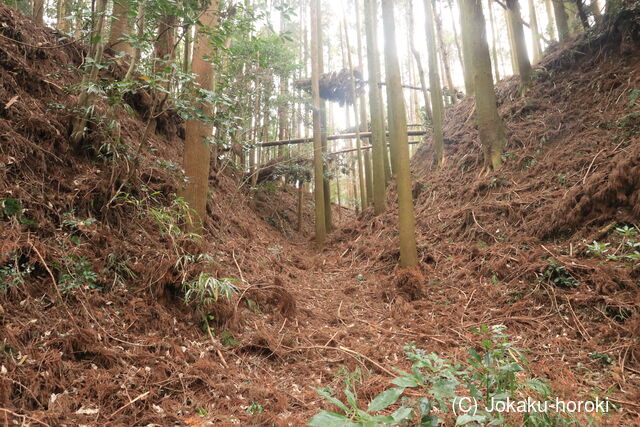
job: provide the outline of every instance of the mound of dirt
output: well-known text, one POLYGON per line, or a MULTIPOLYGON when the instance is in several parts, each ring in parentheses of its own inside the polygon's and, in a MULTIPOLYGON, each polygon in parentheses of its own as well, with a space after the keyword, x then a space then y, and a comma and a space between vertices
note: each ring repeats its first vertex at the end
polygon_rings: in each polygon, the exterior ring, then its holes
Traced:
MULTIPOLYGON (((155 132, 141 145, 149 120, 150 94, 141 91, 124 96, 132 114, 99 99, 81 147, 72 147, 68 139, 78 93, 72 88, 82 80, 78 70, 86 53, 85 47, 51 29, 39 27, 15 10, 0 4, 0 311, 0 396, 1 420, 42 421, 51 425, 113 423, 121 425, 182 423, 212 402, 212 390, 224 413, 250 417, 240 407, 251 403, 238 396, 241 380, 232 377, 237 367, 228 365, 220 350, 237 339, 249 344, 251 336, 240 338, 247 325, 275 323, 296 314, 296 301, 283 283, 272 285, 277 274, 289 278, 308 266, 301 257, 290 258, 290 264, 282 265, 282 249, 291 245, 286 239, 298 240, 296 211, 297 192, 284 186, 273 191, 239 189, 240 179, 223 163, 211 170, 212 195, 207 206, 209 215, 204 238, 195 240, 181 231, 185 216, 176 194, 180 184, 179 162, 184 132, 180 118, 170 109, 155 119, 155 132), (197 280, 203 274, 216 278, 236 278, 237 292, 234 300, 201 308, 185 305, 182 283, 197 280), (209 314, 212 332, 202 331, 202 314, 209 314)), ((122 78, 124 69, 115 62, 100 75, 104 83, 122 78)), ((303 232, 309 232, 309 196, 303 206, 303 232)))

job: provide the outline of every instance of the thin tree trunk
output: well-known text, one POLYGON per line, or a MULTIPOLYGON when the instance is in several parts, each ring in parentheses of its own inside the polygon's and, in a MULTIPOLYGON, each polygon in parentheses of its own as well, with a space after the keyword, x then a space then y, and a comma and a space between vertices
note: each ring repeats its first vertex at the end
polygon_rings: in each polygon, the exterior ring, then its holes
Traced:
POLYGON ((183 28, 184 45, 184 49, 182 61, 182 70, 184 73, 188 73, 190 69, 192 44, 191 43, 191 26, 187 25, 183 28))
POLYGON ((454 38, 458 59, 461 67, 464 67, 463 55, 459 37, 457 27, 455 16, 453 12, 453 4, 452 0, 447 0, 448 5, 451 19, 451 24, 454 34, 454 38))
MULTIPOLYGON (((360 202, 363 210, 367 208, 366 186, 362 153, 361 148, 362 145, 360 135, 361 128, 360 123, 360 118, 358 110, 358 103, 356 98, 355 81, 355 77, 352 73, 350 83, 351 97, 354 101, 352 105, 354 114, 355 122, 356 144, 357 151, 356 154, 357 158, 358 178, 360 194, 360 202)), ((345 41, 347 56, 347 61, 349 70, 353 70, 353 66, 350 47, 349 39, 346 24, 346 16, 343 20, 343 26, 345 37, 345 41)))
POLYGON ((579 18, 584 30, 588 30, 589 28, 588 17, 586 12, 583 0, 575 0, 575 5, 577 9, 579 18))
POLYGON ((508 9, 504 9, 504 17, 506 24, 507 31, 509 44, 509 56, 511 61, 512 75, 518 74, 518 68, 517 59, 515 53, 516 50, 513 33, 513 29, 511 25, 511 20, 509 16, 509 12, 508 9))
MULTIPOLYGON (((371 160, 369 151, 363 151, 363 160, 364 164, 367 207, 372 206, 374 197, 373 188, 373 170, 371 166, 371 160)), ((354 0, 355 6, 357 37, 358 67, 359 71, 364 75, 364 61, 362 37, 362 30, 360 10, 360 0, 354 0)), ((369 131, 367 118, 368 118, 365 94, 364 92, 359 96, 360 108, 360 128, 361 132, 365 132, 369 131)))
POLYGON ((128 0, 114 0, 113 13, 111 20, 111 25, 109 37, 108 46, 117 53, 122 53, 132 57, 133 54, 133 48, 126 40, 132 31, 129 22, 129 4, 128 0))
MULTIPOLYGON (((161 18, 158 24, 157 35, 154 54, 157 59, 156 72, 165 72, 175 57, 175 51, 174 47, 175 39, 175 33, 176 15, 166 14, 161 17, 161 18)), ((168 83, 165 88, 169 88, 168 83)))
POLYGON ((404 268, 412 268, 418 265, 417 249, 415 233, 415 224, 414 209, 412 197, 412 186, 409 159, 406 114, 402 89, 396 42, 393 0, 382 0, 382 5, 385 41, 385 67, 387 78, 387 85, 388 101, 391 105, 389 127, 391 135, 390 139, 397 163, 395 172, 398 198, 398 217, 400 244, 400 266, 404 268))
POLYGON ((311 42, 311 52, 312 74, 311 78, 313 103, 314 171, 315 215, 315 238, 318 249, 323 247, 326 236, 325 202, 324 187, 324 164, 322 142, 321 104, 320 100, 319 81, 321 73, 320 60, 321 53, 320 34, 320 19, 321 15, 320 6, 320 0, 311 0, 310 12, 311 42))
MULTIPOLYGON (((495 26, 495 21, 493 11, 493 0, 488 0, 489 18, 492 41, 491 51, 494 65, 495 81, 496 82, 500 81, 499 60, 497 52, 497 39, 495 26)), ((473 79, 473 76, 470 77, 473 79)))
POLYGON ((363 150, 363 159, 365 176, 367 207, 371 206, 373 202, 373 187, 372 174, 371 161, 370 154, 368 150, 363 150))
POLYGON ((428 50, 429 76, 433 117, 434 159, 434 165, 439 168, 444 163, 444 144, 443 129, 444 109, 442 91, 440 84, 440 77, 438 74, 438 59, 436 43, 436 38, 434 26, 434 14, 431 0, 424 0, 425 15, 426 23, 425 27, 428 50))
MULTIPOLYGON (((415 59, 419 79, 425 105, 425 113, 426 117, 430 122, 433 118, 431 107, 431 103, 426 83, 425 75, 419 51, 415 48, 415 42, 412 35, 409 40, 411 51, 415 59)), ((413 15, 411 12, 408 16, 408 25, 410 34, 414 35, 414 22, 413 15)), ((409 0, 409 4, 412 10, 412 0, 409 0)))
POLYGON ((305 185, 304 181, 299 181, 298 193, 297 210, 297 230, 299 233, 302 229, 302 218, 304 198, 304 185, 305 185))
MULTIPOLYGON (((471 59, 472 55, 469 40, 476 35, 471 33, 471 29, 468 23, 460 20, 463 60, 463 72, 465 88, 465 92, 467 96, 475 96, 473 75, 472 68, 472 61, 471 59)), ((459 9, 467 6, 466 2, 459 1, 459 9)), ((462 12, 460 12, 460 13, 462 17, 462 12)), ((491 2, 492 0, 487 0, 491 2)))
POLYGON ((568 39, 569 35, 568 17, 565 9, 563 0, 552 0, 553 7, 554 11, 554 16, 558 32, 559 41, 564 42, 568 39))
POLYGON ((386 185, 384 152, 386 149, 386 138, 384 124, 381 89, 379 84, 380 82, 380 60, 378 50, 376 27, 377 15, 376 0, 364 0, 365 26, 367 43, 367 53, 369 80, 369 99, 371 119, 372 135, 371 143, 372 145, 372 160, 373 168, 372 172, 374 201, 374 213, 378 215, 385 211, 385 189, 386 185))
POLYGON ((434 19, 436 26, 436 34, 437 36, 440 54, 440 58, 442 62, 445 80, 446 80, 447 88, 446 94, 449 98, 452 105, 457 102, 457 94, 453 84, 452 73, 451 75, 450 65, 449 50, 444 41, 443 35, 441 15, 435 6, 435 2, 431 4, 434 14, 434 19))
POLYGON ((33 15, 35 22, 39 25, 43 25, 44 23, 44 18, 45 0, 34 0, 33 3, 33 15))
POLYGON ((498 170, 502 164, 501 157, 506 141, 503 121, 498 114, 494 87, 492 77, 491 62, 488 45, 486 39, 486 29, 481 0, 461 0, 467 7, 461 7, 461 22, 468 22, 473 32, 477 36, 470 40, 472 55, 475 89, 476 114, 478 122, 480 139, 483 149, 485 170, 498 170), (471 12, 470 17, 465 14, 471 12))
POLYGON ((537 15, 535 8, 534 0, 528 0, 528 6, 529 10, 530 22, 529 23, 532 35, 533 51, 533 63, 538 63, 542 58, 541 35, 540 37, 537 15))
MULTIPOLYGON (((103 27, 105 13, 108 0, 98 0, 96 4, 96 9, 93 16, 92 23, 90 55, 92 61, 89 69, 83 77, 83 86, 89 83, 97 80, 103 55, 104 46, 102 40, 104 25, 103 27)), ((93 92, 89 88, 85 88, 78 98, 77 108, 82 112, 72 120, 72 129, 70 137, 73 146, 78 147, 84 137, 90 114, 89 107, 94 99, 93 92)))
MULTIPOLYGON (((145 0, 140 0, 139 2, 136 20, 137 26, 137 33, 136 35, 139 41, 143 38, 145 26, 144 27, 145 13, 145 0)), ((132 57, 130 61, 129 67, 124 80, 130 80, 133 74, 140 59, 141 55, 141 49, 139 45, 134 48, 132 57)))
MULTIPOLYGON (((207 139, 211 137, 213 128, 211 124, 192 119, 186 121, 185 127, 186 131, 183 156, 183 167, 187 181, 181 192, 182 196, 192 213, 188 218, 188 230, 193 233, 202 234, 206 217, 206 208, 209 187, 208 182, 211 152, 207 139)), ((211 55, 213 49, 209 40, 209 36, 206 30, 215 27, 218 15, 217 6, 217 0, 211 0, 210 4, 201 16, 194 45, 194 55, 192 63, 192 70, 196 77, 196 82, 202 90, 213 91, 214 71, 213 65, 204 59, 211 55)), ((196 105, 205 115, 211 117, 213 113, 213 104, 200 100, 196 105)))
POLYGON ((520 11, 519 0, 507 0, 508 13, 513 39, 515 51, 511 53, 516 57, 517 71, 520 76, 521 86, 521 93, 523 96, 531 85, 531 78, 532 68, 528 56, 523 27, 520 11))
POLYGON ((552 40, 557 40, 556 29, 554 18, 554 13, 552 4, 550 0, 545 0, 545 6, 547 17, 547 30, 552 40))
MULTIPOLYGON (((351 155, 348 162, 351 178, 352 191, 353 199, 354 204, 356 213, 360 213, 360 207, 358 195, 358 187, 356 170, 355 166, 356 162, 353 155, 351 155)), ((351 129, 351 116, 348 107, 345 111, 347 129, 351 129)), ((352 139, 348 139, 348 148, 353 150, 353 143, 352 139)), ((345 61, 346 64, 346 58, 345 61)))
MULTIPOLYGON (((331 197, 331 190, 328 169, 326 162, 323 162, 323 175, 325 224, 326 232, 330 232, 333 228, 332 220, 331 197)), ((327 127, 327 105, 325 100, 321 98, 321 107, 320 111, 321 123, 321 138, 323 158, 326 158, 328 152, 327 127)), ((324 58, 323 35, 321 17, 319 13, 318 18, 318 30, 319 52, 318 60, 319 64, 320 74, 324 74, 324 58)))
POLYGON ((68 33, 71 27, 69 21, 68 16, 70 12, 70 0, 57 0, 57 19, 56 26, 59 31, 63 33, 68 33))

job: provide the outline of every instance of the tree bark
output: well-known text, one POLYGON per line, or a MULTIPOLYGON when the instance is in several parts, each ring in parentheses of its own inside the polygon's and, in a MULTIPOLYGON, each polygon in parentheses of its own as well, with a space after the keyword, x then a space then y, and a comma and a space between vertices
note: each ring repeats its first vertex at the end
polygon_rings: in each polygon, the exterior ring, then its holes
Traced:
POLYGON ((319 87, 319 81, 321 73, 320 62, 320 21, 321 12, 320 7, 320 0, 311 0, 310 12, 311 42, 311 51, 312 77, 313 116, 314 180, 315 206, 315 239, 318 250, 323 247, 326 236, 325 201, 324 188, 324 162, 322 144, 322 140, 321 105, 319 87))
POLYGON ((498 170, 502 164, 501 156, 506 142, 503 120, 498 115, 495 92, 492 77, 491 63, 488 45, 486 39, 486 29, 481 0, 461 0, 467 7, 461 7, 461 22, 468 22, 473 32, 477 36, 470 40, 471 47, 474 81, 476 92, 475 102, 480 138, 483 149, 485 170, 498 170), (467 16, 465 12, 471 12, 471 16, 467 16))
MULTIPOLYGON (((208 182, 211 152, 208 139, 212 136, 212 125, 196 120, 187 120, 185 125, 186 131, 183 156, 183 166, 187 183, 180 193, 192 213, 188 219, 188 230, 193 233, 202 234, 206 217, 206 207, 208 196, 208 182)), ((215 27, 218 19, 217 0, 213 0, 201 16, 194 44, 194 51, 192 65, 192 71, 196 76, 196 83, 204 90, 213 90, 214 68, 205 58, 211 55, 212 47, 206 29, 215 27)), ((196 105, 210 118, 213 114, 213 107, 210 102, 200 101, 196 105)))
POLYGON ((70 11, 70 0, 57 0, 56 10, 57 12, 57 19, 56 26, 59 31, 63 33, 68 33, 71 27, 69 22, 68 15, 70 11))
POLYGON ((441 15, 435 6, 435 2, 431 4, 434 14, 434 19, 436 26, 436 33, 440 54, 440 58, 442 62, 444 75, 447 86, 446 95, 449 97, 451 106, 457 102, 457 92, 454 87, 450 66, 449 50, 444 41, 443 35, 441 15))
POLYGON ((174 47, 175 41, 175 32, 176 16, 171 14, 164 14, 161 18, 158 24, 157 35, 154 54, 157 59, 156 72, 162 72, 166 70, 175 57, 175 51, 174 47))
POLYGON ((528 6, 529 10, 530 22, 529 22, 532 35, 533 51, 533 63, 538 63, 542 58, 541 35, 540 37, 537 15, 535 8, 534 0, 528 0, 528 6))
POLYGON ((412 186, 409 159, 406 114, 402 89, 396 42, 393 0, 382 0, 382 5, 385 41, 385 68, 388 82, 387 91, 391 114, 389 122, 390 138, 392 149, 395 153, 396 162, 396 180, 398 199, 398 214, 400 249, 400 266, 404 268, 412 268, 418 265, 417 249, 415 233, 415 224, 414 209, 412 197, 412 186))
MULTIPOLYGON (((493 10, 493 0, 488 0, 489 19, 492 39, 491 52, 492 57, 494 66, 495 82, 500 81, 499 60, 497 52, 497 43, 496 28, 493 10)), ((473 76, 471 72, 471 78, 473 81, 473 76)))
POLYGON ((44 18, 45 0, 34 0, 33 3, 33 13, 34 21, 39 25, 43 25, 44 23, 44 18))
POLYGON ((438 62, 437 47, 434 23, 434 16, 432 4, 432 0, 424 0, 424 4, 426 24, 425 26, 428 51, 429 77, 433 118, 434 140, 434 165, 439 168, 444 163, 444 144, 443 129, 444 109, 442 91, 440 83, 440 77, 438 74, 438 62))
MULTIPOLYGON (((97 80, 104 49, 104 45, 102 39, 104 28, 104 17, 108 0, 98 0, 96 4, 96 9, 92 18, 91 42, 89 55, 93 60, 84 75, 82 81, 84 87, 89 83, 97 80)), ((72 120, 72 129, 70 137, 73 146, 78 147, 84 137, 87 125, 90 115, 89 107, 94 99, 93 92, 86 88, 81 93, 78 100, 77 106, 81 113, 72 120)))
MULTIPOLYGON (((136 34, 139 41, 143 38, 145 26, 144 27, 145 11, 145 0, 140 0, 139 2, 137 14, 136 18, 137 28, 137 32, 136 34)), ((140 45, 134 48, 132 57, 130 61, 129 67, 124 80, 129 80, 132 76, 140 59, 141 55, 141 50, 140 45)))
POLYGON ((515 57, 517 67, 517 71, 520 76, 521 86, 521 93, 523 96, 531 85, 531 78, 532 68, 528 56, 523 27, 519 4, 518 0, 506 0, 507 7, 513 39, 514 49, 512 53, 515 57))
POLYGON ((552 0, 545 0, 545 6, 547 17, 548 24, 547 26, 547 30, 552 40, 557 40, 556 31, 556 27, 554 17, 553 7, 551 1, 552 0))
POLYGON ((131 34, 131 26, 129 23, 129 10, 130 6, 128 0, 114 0, 113 11, 111 21, 111 25, 109 37, 108 46, 117 53, 122 53, 132 57, 133 54, 133 47, 125 40, 131 34))
MULTIPOLYGON (((460 21, 462 43, 463 61, 463 72, 466 96, 474 96, 475 93, 474 88, 474 83, 472 67, 472 59, 471 61, 472 54, 470 50, 470 39, 476 36, 470 32, 471 28, 468 22, 460 21)), ((459 2, 459 8, 467 7, 466 2, 459 2)), ((471 13, 464 13, 468 15, 471 13)), ((460 14, 462 17, 462 12, 460 14)))
MULTIPOLYGON (((352 75, 350 82, 351 97, 354 101, 352 105, 355 121, 356 145, 357 151, 356 151, 360 197, 361 208, 364 209, 368 208, 366 190, 366 179, 364 169, 363 159, 361 149, 361 140, 360 136, 361 126, 355 87, 355 76, 352 75)), ((346 16, 343 19, 343 26, 345 38, 347 61, 349 70, 353 70, 353 65, 349 40, 346 24, 346 16)))
POLYGON ((386 138, 384 124, 381 89, 380 84, 380 60, 378 50, 376 27, 377 15, 376 0, 364 0, 365 26, 367 43, 367 55, 369 79, 370 83, 369 88, 369 99, 371 119, 372 135, 371 143, 373 147, 372 150, 372 162, 373 168, 372 173, 374 201, 374 213, 378 215, 385 211, 385 200, 386 196, 385 191, 386 184, 384 151, 386 150, 386 138))
POLYGON ((569 35, 568 17, 565 9, 563 0, 552 0, 553 7, 554 11, 554 16, 556 23, 558 33, 559 41, 564 42, 568 39, 569 35))

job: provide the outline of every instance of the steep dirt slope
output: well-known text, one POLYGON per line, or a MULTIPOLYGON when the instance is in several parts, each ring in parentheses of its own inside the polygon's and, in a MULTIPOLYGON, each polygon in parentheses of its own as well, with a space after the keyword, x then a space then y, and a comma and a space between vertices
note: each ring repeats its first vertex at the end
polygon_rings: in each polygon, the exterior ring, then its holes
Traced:
POLYGON ((520 347, 530 350, 536 372, 551 379, 558 391, 570 396, 612 390, 622 400, 632 403, 625 408, 637 417, 640 398, 640 263, 637 257, 607 259, 607 255, 618 256, 625 252, 633 254, 620 230, 627 226, 637 242, 640 220, 640 21, 637 10, 612 23, 604 33, 590 33, 566 46, 554 48, 534 72, 534 85, 525 98, 519 98, 516 76, 497 84, 500 114, 506 121, 509 141, 502 170, 488 175, 481 175, 482 158, 471 98, 448 110, 445 127, 446 163, 441 171, 432 170, 432 148, 426 143, 413 158, 415 208, 422 277, 396 277, 393 268, 398 257, 395 213, 373 218, 369 212, 335 238, 340 250, 356 261, 386 265, 390 280, 381 285, 380 294, 392 301, 403 300, 408 308, 404 321, 426 321, 436 333, 445 334, 461 345, 474 341, 469 329, 480 324, 506 324, 520 347), (594 254, 593 241, 609 245, 603 254, 594 254), (611 364, 604 364, 598 355, 606 354, 611 364))
MULTIPOLYGON (((230 375, 220 360, 220 339, 202 332, 201 311, 183 304, 181 282, 195 280, 201 271, 216 277, 240 277, 239 265, 261 278, 250 285, 239 280, 238 289, 260 309, 259 318, 290 309, 291 297, 281 284, 273 283, 274 273, 289 269, 280 265, 282 251, 298 252, 287 240, 302 240, 295 230, 295 192, 238 189, 239 178, 226 163, 211 171, 212 195, 208 205, 210 218, 203 241, 196 241, 179 231, 185 218, 175 197, 180 181, 179 166, 183 131, 180 118, 169 110, 156 120, 156 131, 139 147, 148 122, 150 95, 142 91, 124 96, 132 114, 111 107, 103 99, 96 103, 96 121, 91 122, 82 147, 70 147, 68 140, 76 93, 84 46, 64 39, 56 31, 35 26, 31 20, 10 8, 0 5, 0 366, 0 419, 7 421, 20 411, 51 425, 114 422, 120 425, 179 422, 210 402, 210 392, 235 394, 237 379, 223 379, 218 375, 230 375), (135 150, 140 150, 142 159, 136 165, 135 150), (198 259, 197 254, 206 254, 211 259, 198 259)), ((245 322, 235 302, 212 306, 214 334, 245 322)), ((121 66, 114 64, 100 76, 105 84, 123 75, 121 66)), ((304 233, 310 232, 308 199, 304 211, 304 233)), ((241 400, 233 400, 227 405, 247 416, 240 408, 241 400)), ((295 255, 289 263, 300 262, 295 255)))
MULTIPOLYGON (((60 89, 80 79, 63 65, 80 63, 80 45, 58 41, 55 31, 38 28, 15 11, 0 5, 0 124, 2 128, 0 197, 3 201, 0 269, 18 269, 23 281, 0 294, 0 420, 54 425, 302 425, 325 404, 311 387, 328 385, 341 388, 340 368, 363 370, 357 396, 362 406, 390 383, 392 366, 407 368, 401 347, 408 342, 456 361, 466 359, 466 347, 480 344, 470 330, 481 324, 505 323, 516 345, 528 349, 533 373, 551 379, 555 392, 568 399, 611 391, 613 400, 638 402, 638 284, 633 269, 584 254, 583 236, 591 238, 610 220, 634 223, 636 180, 619 191, 615 179, 634 179, 637 162, 638 129, 622 118, 633 111, 629 92, 638 87, 638 58, 624 46, 636 47, 637 35, 623 43, 613 36, 594 59, 579 43, 548 58, 528 99, 518 100, 513 79, 500 84, 501 111, 509 120, 511 146, 504 171, 477 179, 479 157, 469 99, 447 113, 448 163, 444 171, 430 171, 426 148, 417 155, 413 168, 419 177, 415 190, 424 278, 394 274, 397 257, 394 214, 372 219, 367 213, 336 234, 330 247, 319 254, 293 229, 295 196, 292 192, 239 190, 230 167, 212 170, 207 235, 198 243, 177 231, 182 221, 172 195, 179 186, 180 119, 170 112, 161 118, 139 168, 133 170, 126 150, 100 157, 91 149, 76 150, 68 146, 70 111, 50 105, 73 106, 74 97, 60 89), (200 272, 238 279, 234 299, 199 309, 184 304, 181 282, 195 279, 200 272), (579 205, 565 200, 596 190, 592 199, 598 201, 597 181, 615 187, 620 200, 601 204, 601 212, 579 209, 590 223, 557 223, 544 217, 579 205), (581 284, 575 289, 560 289, 541 279, 552 257, 581 284), (202 329, 202 311, 210 313, 211 334, 202 329), (210 259, 185 259, 185 253, 209 255, 210 259), (613 364, 606 366, 596 354, 608 354, 613 364), (600 95, 595 97, 591 83, 600 79, 600 95), (602 173, 622 167, 617 175, 602 173)), ((139 93, 127 99, 135 115, 117 114, 125 146, 136 147, 146 125, 149 94, 139 93)), ((639 408, 619 402, 621 410, 600 421, 610 425, 633 425, 639 408)), ((84 148, 99 147, 112 140, 104 122, 93 123, 84 148)), ((122 75, 115 65, 104 80, 122 75)), ((97 108, 107 115, 109 106, 101 102, 97 108)), ((614 235, 604 234, 597 239, 615 241, 614 235)))

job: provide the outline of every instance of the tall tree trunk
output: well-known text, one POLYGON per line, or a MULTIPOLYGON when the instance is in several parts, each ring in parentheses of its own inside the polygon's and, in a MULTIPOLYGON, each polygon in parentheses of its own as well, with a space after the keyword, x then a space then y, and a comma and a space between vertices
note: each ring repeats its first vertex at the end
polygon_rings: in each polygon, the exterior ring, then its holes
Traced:
POLYGON ((533 62, 538 63, 542 58, 541 36, 539 30, 537 15, 535 8, 534 0, 528 0, 528 6, 529 10, 530 22, 529 23, 532 35, 533 51, 533 62))
POLYGON ((68 33, 71 29, 68 17, 71 8, 70 5, 70 0, 57 0, 56 10, 57 14, 56 27, 60 32, 64 33, 68 33))
MULTIPOLYGON (((104 45, 102 40, 104 28, 104 17, 108 0, 98 0, 96 4, 96 8, 92 18, 91 43, 89 54, 92 60, 82 80, 83 86, 86 86, 89 82, 93 82, 97 80, 104 49, 104 45)), ((85 87, 79 97, 77 107, 81 112, 78 116, 74 117, 72 124, 72 129, 70 138, 73 146, 78 147, 84 137, 86 129, 85 129, 91 114, 90 115, 89 107, 94 99, 93 92, 85 87)))
MULTIPOLYGON (((358 187, 355 156, 358 152, 352 152, 349 158, 348 162, 351 179, 350 178, 352 189, 352 198, 356 213, 360 213, 360 206, 358 192, 358 187)), ((347 129, 351 129, 351 119, 350 110, 347 108, 345 111, 347 129)), ((353 148, 353 140, 349 138, 346 142, 349 149, 353 148)), ((346 67, 346 58, 345 60, 345 69, 346 67)))
POLYGON ((385 190, 386 184, 384 150, 386 150, 386 139, 385 134, 382 101, 382 97, 380 85, 380 60, 378 51, 376 22, 377 20, 377 9, 376 4, 377 0, 364 0, 365 25, 367 45, 367 60, 369 79, 369 99, 371 119, 372 135, 371 141, 372 147, 372 162, 373 168, 372 172, 374 201, 374 213, 378 215, 385 211, 385 190))
MULTIPOLYGON (((331 190, 329 177, 329 173, 326 161, 323 164, 323 177, 324 196, 325 226, 326 232, 330 232, 333 228, 332 220, 331 197, 331 190)), ((328 149, 327 130, 327 104, 325 100, 321 98, 321 107, 320 111, 321 123, 321 141, 323 158, 327 158, 328 149)), ((324 74, 324 50, 321 14, 318 14, 318 30, 319 52, 319 58, 318 56, 320 74, 324 74)))
POLYGON ((506 24, 507 31, 509 44, 509 56, 511 61, 512 75, 518 74, 518 68, 517 59, 515 53, 516 50, 513 33, 513 29, 511 25, 511 20, 509 16, 509 12, 508 9, 504 9, 504 17, 506 24))
POLYGON ((461 45, 460 40, 458 33, 455 15, 453 11, 453 4, 452 0, 447 0, 448 5, 451 19, 451 24, 454 35, 454 39, 458 58, 460 65, 464 68, 464 63, 461 45))
POLYGON ((484 166, 486 170, 498 170, 502 164, 501 156, 506 142, 504 124, 498 114, 494 87, 492 78, 491 61, 486 36, 485 20, 482 10, 481 0, 459 0, 465 3, 467 7, 461 7, 461 22, 468 22, 473 32, 477 36, 470 40, 471 46, 475 88, 476 92, 476 114, 478 122, 480 138, 484 154, 484 166), (472 16, 466 16, 467 11, 471 12, 472 16))
MULTIPOLYGON (((206 216, 206 207, 208 196, 208 180, 210 169, 210 159, 211 153, 208 141, 212 134, 212 125, 194 119, 185 121, 186 132, 183 156, 183 167, 187 182, 180 193, 193 214, 189 216, 188 227, 190 232, 200 234, 204 231, 204 223, 206 216)), ((211 55, 213 49, 207 30, 215 27, 218 19, 217 0, 211 0, 210 4, 200 17, 201 25, 198 25, 196 38, 194 42, 194 51, 192 65, 192 71, 196 76, 196 82, 202 90, 213 91, 214 71, 213 65, 205 59, 211 55)), ((213 113, 213 105, 205 101, 199 101, 196 105, 206 116, 211 117, 213 113)))
POLYGON ((434 166, 439 167, 444 163, 444 144, 443 129, 444 109, 441 85, 440 84, 440 77, 438 74, 438 63, 437 46, 434 25, 434 14, 432 4, 432 0, 424 0, 424 4, 426 25, 425 25, 428 50, 429 78, 431 93, 431 98, 433 119, 434 157, 434 166))
POLYGON ((568 17, 565 9, 563 0, 552 0, 553 7, 554 11, 554 16, 556 23, 558 33, 559 41, 564 42, 568 39, 569 35, 568 17))
MULTIPOLYGON (((373 190, 373 180, 372 176, 373 172, 371 165, 370 152, 366 149, 363 153, 363 159, 365 175, 365 183, 367 207, 372 206, 374 197, 373 190)), ((362 35, 362 30, 360 10, 360 0, 354 0, 355 5, 357 45, 358 61, 358 69, 364 76, 364 61, 362 35)), ((359 97, 360 129, 361 132, 366 132, 369 130, 368 123, 368 118, 365 94, 364 91, 359 97)))
POLYGON ((404 268, 417 267, 418 263, 416 239, 415 234, 415 223, 409 156, 406 115, 397 51, 394 16, 393 0, 382 0, 382 6, 385 41, 385 67, 387 78, 387 91, 391 114, 389 122, 391 148, 395 152, 396 164, 395 170, 398 199, 398 216, 400 244, 400 266, 404 268))
MULTIPOLYGON (((488 0, 489 18, 492 41, 491 48, 491 52, 494 66, 495 82, 500 81, 499 60, 497 50, 497 43, 496 28, 494 16, 493 11, 493 0, 488 0)), ((471 75, 471 79, 473 80, 473 75, 471 75)))
POLYGON ((130 7, 129 0, 114 0, 113 11, 111 21, 111 25, 109 37, 108 46, 117 53, 122 53, 132 57, 133 54, 133 47, 126 40, 131 32, 131 26, 129 23, 129 9, 130 7))
POLYGON ((304 181, 300 180, 299 183, 298 191, 297 210, 297 225, 296 229, 299 233, 302 229, 302 218, 304 198, 304 185, 305 185, 304 181))
POLYGON ((33 3, 33 16, 36 23, 36 24, 43 25, 44 23, 44 18, 45 0, 34 0, 33 3))
POLYGON ((457 102, 457 92, 454 87, 450 66, 449 47, 444 43, 441 15, 437 9, 433 1, 432 6, 434 14, 434 19, 436 26, 436 32, 440 54, 440 58, 442 62, 444 75, 447 86, 446 94, 449 98, 452 105, 457 102))
POLYGON ((184 73, 188 73, 190 69, 192 49, 191 36, 191 26, 186 24, 183 28, 183 33, 184 43, 182 63, 182 70, 184 73))
MULTIPOLYGON (((415 60, 422 94, 425 105, 425 113, 427 120, 432 121, 433 117, 431 107, 431 103, 426 82, 424 70, 422 65, 419 51, 416 48, 414 38, 412 35, 409 40, 410 42, 410 48, 415 60)), ((414 33, 414 25, 413 12, 408 15, 408 21, 409 33, 413 35, 414 33)), ((412 0, 409 0, 409 6, 412 11, 412 0)))
POLYGON ((578 14, 581 23, 585 31, 589 29, 589 25, 588 18, 585 8, 583 0, 575 0, 575 4, 578 14))
MULTIPOLYGON (((145 11, 145 0, 140 0, 138 5, 138 9, 136 19, 137 31, 136 35, 139 41, 143 38, 145 26, 144 27, 145 11)), ((141 47, 138 45, 134 48, 133 53, 132 58, 131 58, 128 70, 125 76, 125 80, 130 80, 134 73, 141 56, 141 47)))
POLYGON ((555 20, 554 19, 554 13, 552 4, 551 0, 545 0, 545 6, 547 18, 547 31, 550 36, 551 40, 557 40, 555 20))
POLYGON ((371 163, 371 159, 369 150, 363 150, 363 159, 365 176, 367 207, 371 206, 373 203, 373 183, 371 163))
POLYGON ((315 213, 315 236, 316 244, 319 249, 323 247, 326 236, 325 201, 324 188, 324 162, 322 144, 321 102, 320 100, 319 81, 321 73, 320 62, 321 51, 320 36, 321 29, 320 24, 321 13, 320 6, 320 0, 310 0, 311 4, 310 10, 311 44, 311 54, 312 74, 311 78, 313 103, 314 173, 315 213))
MULTIPOLYGON (((279 86, 280 90, 280 96, 278 108, 278 139, 282 140, 286 139, 287 126, 289 121, 288 106, 286 101, 286 97, 288 92, 288 76, 280 76, 279 86)), ((279 150, 278 155, 281 157, 285 155, 285 146, 280 146, 284 148, 279 150)))
MULTIPOLYGON (((460 21, 462 43, 463 61, 463 72, 465 88, 465 92, 467 96, 475 96, 473 75, 472 68, 472 53, 470 50, 470 39, 477 35, 471 33, 470 27, 467 22, 460 21)), ((459 2, 459 8, 467 7, 466 2, 459 2)), ((471 13, 466 13, 464 14, 468 15, 471 13)), ((460 13, 462 17, 462 12, 460 12, 460 13)), ((491 2, 492 0, 487 0, 491 2)))
POLYGON ((511 54, 515 55, 518 73, 520 75, 521 87, 521 93, 523 96, 531 85, 531 78, 532 68, 528 56, 523 27, 519 4, 518 0, 507 0, 506 2, 508 10, 508 14, 514 42, 514 52, 511 54))
MULTIPOLYGON (((361 129, 360 118, 358 110, 358 104, 356 96, 355 83, 355 77, 352 73, 350 83, 351 97, 354 101, 352 105, 355 119, 356 147, 357 149, 356 153, 357 159, 358 176, 360 195, 360 202, 363 210, 367 208, 366 183, 361 145, 360 131, 361 129)), ((353 65, 349 40, 346 24, 346 17, 343 17, 343 27, 344 31, 347 56, 347 61, 349 70, 353 70, 353 65)))
POLYGON ((156 68, 156 72, 164 72, 174 59, 175 57, 175 50, 174 46, 175 42, 175 32, 176 16, 168 13, 162 16, 158 25, 157 35, 154 54, 158 61, 156 68))

